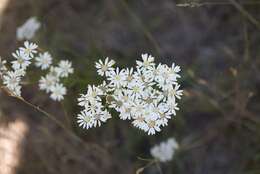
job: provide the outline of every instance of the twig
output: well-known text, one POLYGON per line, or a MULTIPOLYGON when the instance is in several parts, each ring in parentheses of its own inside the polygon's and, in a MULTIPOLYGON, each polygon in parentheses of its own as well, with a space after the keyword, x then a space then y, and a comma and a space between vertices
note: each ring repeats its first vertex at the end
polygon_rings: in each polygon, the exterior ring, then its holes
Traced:
POLYGON ((144 166, 138 169, 137 168, 136 174, 141 174, 144 170, 145 168, 149 167, 158 161, 154 160, 153 160, 151 161, 144 166))
POLYGON ((229 0, 232 5, 244 16, 253 24, 260 30, 260 22, 254 18, 251 14, 246 11, 237 1, 233 0, 229 0))
POLYGON ((0 87, 0 89, 1 89, 5 92, 10 96, 15 98, 21 101, 27 105, 33 108, 47 117, 51 120, 57 125, 63 129, 66 133, 80 143, 88 150, 91 148, 92 148, 96 149, 105 154, 107 153, 107 151, 98 145, 93 143, 89 143, 86 145, 84 140, 82 140, 79 136, 69 129, 60 121, 54 117, 54 116, 40 108, 40 107, 33 104, 23 98, 19 96, 17 96, 12 93, 7 89, 4 87, 0 87))
MULTIPOLYGON (((228 2, 189 2, 185 3, 179 3, 175 5, 178 7, 192 7, 190 8, 197 7, 205 6, 216 5, 233 5, 232 3, 228 2)), ((260 6, 260 2, 256 2, 252 1, 250 2, 243 2, 240 4, 247 5, 255 5, 259 4, 260 6)))
POLYGON ((71 128, 70 119, 67 112, 66 113, 64 102, 61 102, 61 106, 64 114, 65 119, 67 123, 68 128, 71 128))

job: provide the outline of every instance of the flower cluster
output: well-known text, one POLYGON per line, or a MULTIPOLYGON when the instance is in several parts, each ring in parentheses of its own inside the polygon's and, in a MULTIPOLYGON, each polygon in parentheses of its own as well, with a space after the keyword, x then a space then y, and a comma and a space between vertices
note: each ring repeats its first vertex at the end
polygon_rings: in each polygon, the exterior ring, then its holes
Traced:
POLYGON ((37 30, 41 27, 41 23, 38 21, 36 17, 30 17, 22 26, 18 27, 16 32, 16 36, 18 40, 29 40, 33 38, 37 30))
POLYGON ((49 69, 49 73, 45 77, 41 77, 39 84, 41 90, 46 90, 46 92, 51 92, 51 98, 58 101, 62 100, 64 95, 66 94, 66 89, 60 81, 61 78, 68 77, 69 74, 73 73, 73 69, 71 66, 71 62, 64 60, 60 61, 59 65, 55 67, 56 66, 51 66, 52 62, 52 57, 48 52, 40 53, 37 52, 38 45, 25 41, 23 46, 16 50, 12 55, 15 60, 11 61, 11 66, 8 70, 5 60, 0 59, 0 75, 2 82, 9 91, 11 95, 16 96, 21 96, 21 87, 22 89, 21 82, 22 78, 26 75, 26 70, 35 58, 35 66, 40 68, 43 70, 49 69))
MULTIPOLYGON (((67 90, 66 89, 62 83, 60 83, 61 79, 69 76, 69 74, 73 73, 72 63, 67 60, 61 60, 58 65, 59 66, 50 66, 49 71, 45 76, 41 77, 40 81, 39 82, 39 86, 41 90, 45 90, 47 93, 51 93, 50 97, 54 100, 55 100, 59 101, 64 99, 64 95, 65 95, 67 90)), ((46 67, 48 68, 51 63, 51 56, 47 53, 43 53, 45 54, 41 54, 35 59, 37 60, 36 65, 37 66, 41 67, 41 69, 46 69, 46 67)))
POLYGON ((119 69, 118 67, 114 67, 115 61, 106 58, 104 62, 100 60, 96 62, 96 66, 98 74, 106 78, 100 86, 88 86, 87 93, 81 95, 78 99, 78 104, 84 108, 78 116, 78 121, 79 125, 86 129, 98 126, 100 126, 102 122, 106 122, 111 116, 107 109, 115 109, 119 114, 120 119, 125 120, 131 120, 134 126, 148 133, 148 135, 152 135, 157 132, 161 131, 161 127, 166 126, 173 115, 176 115, 176 110, 178 110, 177 103, 177 99, 180 99, 182 94, 182 90, 179 90, 180 86, 176 80, 181 77, 178 73, 180 72, 180 67, 174 64, 170 67, 165 64, 156 65, 152 56, 147 54, 142 54, 142 61, 136 61, 137 64, 135 69, 133 68, 119 69))
POLYGON ((179 148, 179 146, 175 139, 173 138, 171 138, 164 142, 159 143, 161 144, 155 146, 151 148, 150 152, 153 157, 161 162, 166 162, 172 160, 173 156, 174 156, 175 150, 179 148))

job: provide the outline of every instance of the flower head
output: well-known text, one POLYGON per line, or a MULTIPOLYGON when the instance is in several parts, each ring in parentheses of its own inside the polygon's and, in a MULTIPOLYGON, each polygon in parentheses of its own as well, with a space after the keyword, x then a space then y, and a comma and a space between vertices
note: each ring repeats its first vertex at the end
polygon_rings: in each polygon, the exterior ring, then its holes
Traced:
POLYGON ((24 47, 20 47, 19 50, 20 48, 20 52, 21 52, 28 57, 32 58, 35 56, 33 55, 37 53, 37 51, 38 45, 34 43, 30 43, 29 41, 25 41, 24 43, 24 47))
POLYGON ((100 76, 108 75, 109 71, 112 71, 113 69, 113 67, 112 67, 115 63, 115 61, 113 60, 109 60, 108 56, 103 63, 102 60, 100 60, 97 62, 96 63, 96 68, 98 69, 97 71, 100 76))
POLYGON ((36 32, 40 27, 41 25, 39 21, 38 21, 36 17, 30 17, 22 26, 18 27, 16 32, 16 36, 18 40, 22 40, 26 39, 29 40, 33 38, 36 32))
POLYGON ((50 74, 48 74, 44 77, 41 77, 40 81, 39 79, 39 87, 41 90, 45 90, 47 93, 50 92, 53 87, 54 85, 55 87, 55 84, 59 82, 59 79, 57 77, 50 74))
POLYGON ((12 64, 12 68, 16 70, 17 69, 25 69, 29 66, 31 62, 30 61, 30 57, 29 57, 25 54, 23 54, 25 53, 18 50, 14 53, 12 53, 13 57, 17 60, 11 62, 12 64))
POLYGON ((41 53, 35 58, 36 62, 35 64, 37 67, 41 67, 42 70, 44 70, 48 68, 49 68, 49 67, 52 63, 52 59, 51 55, 47 52, 43 52, 45 53, 41 53))
POLYGON ((7 70, 7 68, 5 64, 6 64, 6 60, 2 60, 1 56, 0 58, 0 76, 2 76, 7 70))
POLYGON ((74 71, 72 67, 72 63, 70 61, 66 60, 61 60, 59 63, 59 68, 58 66, 57 71, 60 77, 68 77, 68 75, 73 73, 73 71, 74 71))
POLYGON ((5 84, 8 89, 13 93, 18 96, 20 96, 21 92, 20 93, 21 88, 19 84, 21 80, 21 78, 20 74, 15 71, 9 71, 4 75, 3 76, 3 84, 5 84))
POLYGON ((59 83, 55 84, 55 85, 51 87, 51 96, 50 96, 53 100, 58 101, 60 101, 64 99, 64 95, 66 94, 66 88, 62 85, 64 84, 57 84, 59 83))
POLYGON ((174 138, 169 138, 167 141, 163 142, 159 143, 161 144, 155 146, 150 150, 151 154, 153 157, 161 162, 166 162, 172 160, 173 157, 176 149, 178 149, 179 145, 178 144, 174 138))

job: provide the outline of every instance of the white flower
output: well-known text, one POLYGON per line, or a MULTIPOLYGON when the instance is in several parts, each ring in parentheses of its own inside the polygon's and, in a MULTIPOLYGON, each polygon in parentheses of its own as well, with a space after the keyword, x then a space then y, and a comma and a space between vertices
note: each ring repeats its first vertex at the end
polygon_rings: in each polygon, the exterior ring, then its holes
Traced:
POLYGON ((19 50, 20 48, 20 52, 24 52, 22 53, 31 58, 35 57, 34 56, 34 54, 38 53, 37 52, 38 45, 34 43, 30 43, 29 41, 25 41, 24 43, 24 47, 20 47, 19 50))
POLYGON ((13 89, 17 86, 19 85, 21 79, 20 75, 19 77, 15 71, 9 71, 6 73, 7 74, 3 76, 3 83, 9 88, 13 89))
POLYGON ((131 105, 127 104, 129 103, 124 103, 119 109, 120 114, 119 115, 120 119, 124 120, 128 120, 126 119, 130 120, 132 118, 131 115, 131 105))
POLYGON ((72 67, 72 63, 70 61, 66 60, 61 60, 59 63, 59 68, 58 66, 57 71, 60 77, 68 77, 68 75, 73 73, 73 71, 74 71, 72 67))
POLYGON ((78 100, 78 105, 81 106, 88 107, 89 103, 88 97, 90 97, 86 94, 80 94, 80 97, 76 100, 78 100))
POLYGON ((13 95, 18 96, 20 97, 21 95, 21 88, 23 88, 19 85, 15 87, 12 91, 13 95))
POLYGON ((59 71, 60 71, 59 67, 53 66, 52 65, 49 69, 49 73, 48 74, 58 79, 59 81, 60 76, 59 75, 59 71))
POLYGON ((95 86, 88 85, 88 87, 87 94, 81 94, 79 98, 78 99, 78 105, 81 106, 85 107, 85 110, 91 110, 102 109, 101 98, 100 96, 103 95, 103 91, 99 88, 95 86))
POLYGON ((167 88, 169 85, 173 85, 172 84, 170 80, 170 74, 169 67, 167 65, 163 64, 159 64, 157 68, 157 75, 155 76, 155 80, 158 84, 158 86, 162 89, 164 89, 165 85, 167 88))
POLYGON ((20 92, 21 86, 20 88, 19 84, 21 80, 21 78, 19 74, 16 73, 18 72, 13 71, 9 71, 4 75, 3 76, 3 84, 5 84, 8 89, 15 94, 19 94, 18 96, 20 96, 20 94, 19 90, 20 92))
POLYGON ((114 60, 109 60, 108 56, 103 63, 102 60, 100 60, 97 62, 96 63, 96 68, 98 69, 97 71, 100 76, 108 75, 108 72, 113 70, 112 66, 116 63, 115 62, 114 60))
POLYGON ((6 64, 6 60, 2 60, 1 56, 0 58, 0 76, 4 74, 7 70, 7 68, 5 64, 6 64))
POLYGON ((30 17, 22 26, 18 27, 16 32, 16 36, 18 40, 22 40, 26 39, 27 40, 31 40, 34 36, 36 32, 40 27, 41 25, 36 18, 37 17, 30 17))
POLYGON ((120 72, 119 68, 116 68, 116 70, 113 70, 108 73, 108 80, 110 81, 110 85, 114 87, 117 87, 118 88, 126 85, 127 81, 126 83, 127 76, 124 70, 121 70, 120 72))
POLYGON ((178 144, 174 138, 171 138, 164 142, 159 143, 161 144, 155 146, 152 148, 151 148, 150 152, 153 157, 161 162, 166 162, 172 160, 173 157, 176 150, 179 146, 178 144))
POLYGON ((158 116, 158 123, 163 126, 166 126, 168 123, 168 121, 171 117, 171 112, 169 112, 169 108, 167 104, 164 103, 160 103, 156 109, 155 112, 158 116))
POLYGON ((141 98, 143 94, 145 86, 145 84, 141 81, 138 79, 134 78, 128 85, 128 90, 130 95, 131 95, 135 98, 141 98))
POLYGON ((94 125, 94 127, 98 126, 100 127, 102 122, 106 122, 107 120, 111 118, 111 114, 106 110, 102 111, 104 110, 97 110, 94 112, 92 112, 94 119, 93 127, 94 125))
POLYGON ((64 84, 54 84, 56 85, 52 86, 51 91, 51 96, 50 96, 53 100, 58 101, 60 101, 64 99, 64 95, 66 94, 66 88, 62 85, 64 84))
POLYGON ((52 59, 51 55, 47 52, 43 52, 45 53, 41 53, 35 58, 36 62, 35 64, 37 67, 41 67, 42 70, 44 70, 48 68, 49 68, 49 67, 52 63, 52 59))
POLYGON ((180 86, 181 85, 177 84, 173 87, 172 85, 167 91, 168 93, 168 97, 171 99, 175 98, 175 97, 179 99, 181 99, 181 98, 183 91, 184 90, 179 90, 180 86))
POLYGON ((59 78, 58 80, 57 77, 50 74, 48 74, 44 77, 41 77, 40 81, 39 79, 39 88, 42 90, 46 90, 47 93, 51 91, 52 87, 56 85, 55 84, 59 82, 59 78))
POLYGON ((177 104, 175 100, 167 100, 166 106, 167 105, 169 109, 169 113, 170 113, 175 116, 176 114, 176 110, 179 110, 178 106, 177 108, 178 102, 177 104))
POLYGON ((140 115, 141 116, 136 117, 132 123, 134 126, 140 129, 145 131, 145 132, 149 129, 147 124, 146 124, 144 116, 140 115))
POLYGON ((12 53, 12 56, 17 60, 10 62, 12 63, 12 67, 14 70, 21 69, 25 69, 29 66, 31 62, 30 61, 30 57, 29 57, 23 52, 17 50, 16 53, 12 53))
POLYGON ((140 55, 142 56, 142 61, 135 61, 137 62, 137 66, 142 69, 144 68, 148 68, 155 65, 154 61, 154 57, 150 56, 152 55, 145 54, 140 55))
POLYGON ((80 114, 78 114, 77 120, 78 118, 77 122, 81 128, 82 127, 84 128, 82 129, 87 129, 91 128, 94 124, 94 118, 92 113, 85 110, 83 110, 83 112, 82 110, 80 114))

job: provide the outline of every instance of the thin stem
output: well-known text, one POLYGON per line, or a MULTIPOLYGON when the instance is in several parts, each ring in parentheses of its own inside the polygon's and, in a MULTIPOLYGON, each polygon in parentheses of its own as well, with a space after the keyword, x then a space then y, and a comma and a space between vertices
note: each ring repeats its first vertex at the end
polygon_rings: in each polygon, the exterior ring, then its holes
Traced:
POLYGON ((199 7, 207 5, 232 5, 245 17, 260 30, 260 22, 252 16, 249 12, 244 9, 242 5, 252 5, 259 4, 260 6, 260 2, 256 2, 252 1, 250 2, 245 2, 239 3, 235 0, 229 0, 226 2, 192 2, 176 4, 177 7, 199 7))
MULTIPOLYGON (((216 5, 234 5, 230 2, 188 2, 186 3, 179 3, 175 5, 178 7, 199 7, 203 6, 216 5)), ((242 2, 239 4, 246 5, 257 5, 259 4, 260 6, 260 2, 250 1, 252 2, 248 1, 250 2, 242 2)))
POLYGON ((69 135, 73 138, 80 143, 82 143, 86 149, 87 150, 91 149, 89 148, 91 147, 100 151, 106 154, 107 152, 107 151, 98 145, 93 143, 89 143, 86 145, 84 141, 76 134, 65 126, 62 122, 57 119, 52 115, 40 108, 40 107, 33 104, 29 102, 23 98, 18 96, 12 96, 18 99, 29 106, 33 108, 39 112, 43 114, 51 120, 60 127, 69 135))
POLYGON ((244 16, 253 24, 260 30, 260 22, 253 17, 250 13, 247 13, 249 12, 245 10, 237 1, 233 0, 229 0, 232 5, 244 16))
POLYGON ((79 137, 74 133, 67 128, 63 123, 47 112, 40 108, 40 107, 33 104, 24 99, 25 98, 15 96, 15 98, 16 98, 23 102, 31 107, 35 109, 39 112, 43 114, 53 121, 55 123, 60 127, 63 129, 70 135, 79 141, 82 142, 82 139, 79 137))
POLYGON ((138 169, 137 168, 136 174, 141 174, 144 170, 145 169, 149 167, 155 163, 157 162, 157 160, 153 160, 151 161, 144 166, 138 169))
POLYGON ((70 119, 67 112, 66 113, 64 102, 61 102, 61 106, 64 114, 65 119, 67 123, 67 127, 70 128, 71 128, 70 119))

